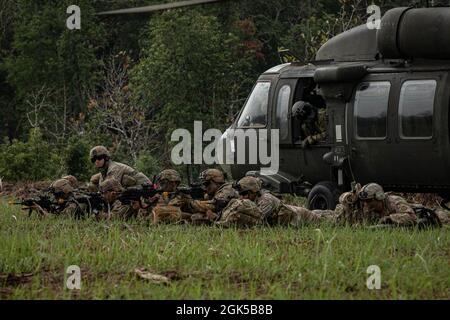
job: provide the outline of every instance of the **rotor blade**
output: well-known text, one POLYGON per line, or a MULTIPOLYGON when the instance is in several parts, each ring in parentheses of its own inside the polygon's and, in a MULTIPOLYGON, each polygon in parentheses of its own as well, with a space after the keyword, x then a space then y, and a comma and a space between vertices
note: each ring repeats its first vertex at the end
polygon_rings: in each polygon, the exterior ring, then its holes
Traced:
POLYGON ((97 15, 113 15, 126 14, 145 13, 149 13, 157 11, 183 7, 187 6, 191 6, 203 4, 224 1, 222 0, 185 0, 187 1, 182 1, 157 5, 153 5, 142 7, 133 8, 108 11, 97 13, 97 15))

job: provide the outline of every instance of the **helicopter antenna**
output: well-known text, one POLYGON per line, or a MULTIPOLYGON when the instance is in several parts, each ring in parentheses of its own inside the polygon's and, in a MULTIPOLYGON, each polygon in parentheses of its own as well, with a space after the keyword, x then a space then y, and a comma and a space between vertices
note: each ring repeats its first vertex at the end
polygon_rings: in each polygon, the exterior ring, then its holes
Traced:
POLYGON ((123 9, 109 11, 101 12, 97 13, 97 15, 110 15, 131 14, 139 14, 148 13, 165 10, 170 9, 179 8, 189 6, 199 5, 208 3, 221 2, 225 0, 186 0, 184 1, 174 2, 170 3, 140 7, 135 8, 123 9))

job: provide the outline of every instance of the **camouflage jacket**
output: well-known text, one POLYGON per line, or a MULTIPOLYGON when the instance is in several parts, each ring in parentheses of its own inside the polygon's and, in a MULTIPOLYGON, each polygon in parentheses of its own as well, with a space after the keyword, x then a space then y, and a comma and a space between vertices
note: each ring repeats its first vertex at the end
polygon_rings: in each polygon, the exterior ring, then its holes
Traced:
POLYGON ((337 220, 341 222, 345 222, 353 224, 364 223, 380 223, 391 222, 397 225, 405 226, 409 226, 413 225, 418 221, 412 204, 408 203, 405 199, 399 196, 395 195, 386 194, 386 198, 384 200, 384 210, 381 212, 368 212, 364 211, 360 203, 355 204, 354 206, 350 206, 349 204, 341 203, 336 207, 335 212, 337 216, 337 220))
POLYGON ((103 215, 107 218, 118 219, 126 220, 137 216, 139 210, 133 209, 131 205, 127 205, 123 204, 120 200, 115 200, 112 204, 108 204, 104 209, 103 215))
POLYGON ((218 190, 212 198, 213 199, 197 200, 189 200, 189 212, 196 213, 204 213, 208 210, 212 211, 220 216, 222 211, 228 204, 232 199, 237 199, 239 196, 236 190, 234 190, 231 183, 224 183, 218 190))
POLYGON ((312 222, 327 221, 331 221, 335 218, 329 212, 321 211, 312 211, 305 208, 286 204, 266 190, 263 190, 261 195, 255 201, 258 207, 262 212, 264 220, 270 225, 283 225, 298 226, 312 222))
POLYGON ((219 220, 214 224, 224 227, 238 226, 239 227, 249 227, 259 225, 263 221, 262 212, 254 202, 250 200, 246 199, 232 199, 224 210, 219 220))
POLYGON ((64 207, 59 213, 61 215, 72 217, 83 217, 86 215, 87 211, 87 206, 84 204, 82 204, 74 202, 68 202, 64 207))
POLYGON ((288 225, 292 223, 296 218, 297 212, 290 206, 286 205, 279 199, 266 190, 262 190, 261 195, 256 198, 255 202, 258 207, 261 211, 263 216, 264 221, 271 225, 279 224, 284 225, 288 225))
POLYGON ((105 180, 109 178, 114 178, 125 188, 133 186, 138 186, 144 184, 151 184, 150 179, 143 174, 144 173, 139 172, 127 165, 109 160, 106 168, 102 168, 100 171, 101 175, 98 184, 99 185, 105 180))

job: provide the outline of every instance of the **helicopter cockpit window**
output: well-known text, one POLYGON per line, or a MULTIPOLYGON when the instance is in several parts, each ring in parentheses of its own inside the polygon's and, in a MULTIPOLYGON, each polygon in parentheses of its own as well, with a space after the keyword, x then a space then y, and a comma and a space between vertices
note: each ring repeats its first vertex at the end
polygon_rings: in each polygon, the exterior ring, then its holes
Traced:
POLYGON ((287 122, 289 110, 289 104, 291 92, 291 88, 290 85, 283 85, 280 89, 278 94, 276 112, 276 128, 279 128, 280 137, 280 141, 285 141, 288 137, 289 131, 289 127, 287 122))
POLYGON ((431 138, 432 134, 433 114, 435 93, 437 84, 436 80, 415 80, 413 81, 407 81, 403 83, 401 90, 399 105, 399 118, 400 136, 405 139, 416 138, 431 138))
POLYGON ((389 95, 391 84, 387 82, 366 82, 361 84, 356 92, 354 112, 355 119, 356 133, 357 137, 363 139, 384 139, 387 135, 387 114, 389 95))
POLYGON ((254 88, 248 100, 238 121, 237 127, 265 127, 267 122, 267 110, 270 86, 270 82, 258 82, 254 88))

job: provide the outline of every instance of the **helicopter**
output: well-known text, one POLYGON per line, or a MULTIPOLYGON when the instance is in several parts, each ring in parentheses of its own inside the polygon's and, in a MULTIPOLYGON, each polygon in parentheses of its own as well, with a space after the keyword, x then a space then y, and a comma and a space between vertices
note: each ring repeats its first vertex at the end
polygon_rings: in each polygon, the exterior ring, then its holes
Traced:
MULTIPOLYGON (((450 199, 450 116, 449 111, 450 89, 450 7, 399 7, 386 11, 377 30, 366 25, 361 25, 337 35, 326 42, 318 51, 314 60, 307 63, 289 62, 274 67, 261 74, 248 98, 228 131, 240 130, 279 130, 279 171, 275 174, 261 175, 262 163, 222 164, 222 169, 236 180, 248 174, 259 176, 269 190, 279 193, 297 194, 308 198, 307 205, 309 209, 334 209, 342 192, 350 190, 353 181, 361 183, 377 182, 387 191, 423 193, 430 192, 439 194, 445 199, 450 199), (309 106, 325 119, 325 125, 320 131, 321 140, 305 146, 304 120, 295 116, 293 110, 300 104, 309 106), (254 101, 265 102, 255 105, 254 101)), ((169 9, 225 1, 221 0, 192 0, 143 7, 100 12, 102 16, 139 13, 150 13, 169 9)), ((238 139, 226 139, 223 135, 223 145, 239 143, 238 139)), ((250 158, 250 147, 245 144, 246 159, 250 158)))
POLYGON ((289 193, 308 197, 307 205, 309 209, 334 209, 342 192, 350 190, 353 180, 362 183, 377 182, 387 191, 423 193, 437 193, 446 199, 450 199, 450 129, 449 125, 450 77, 450 7, 415 8, 411 7, 399 7, 387 11, 381 20, 380 29, 370 29, 364 24, 330 38, 318 51, 314 61, 304 64, 294 62, 278 65, 261 74, 244 106, 229 129, 279 130, 279 172, 272 175, 260 174, 261 164, 227 165, 222 166, 236 179, 248 174, 259 176, 268 189, 280 193, 289 193), (302 143, 305 137, 301 137, 303 123, 293 114, 297 103, 308 104, 318 113, 325 114, 326 125, 322 133, 322 140, 306 146, 302 143), (256 106, 252 101, 265 101, 256 106), (251 121, 263 117, 263 121, 251 121))

